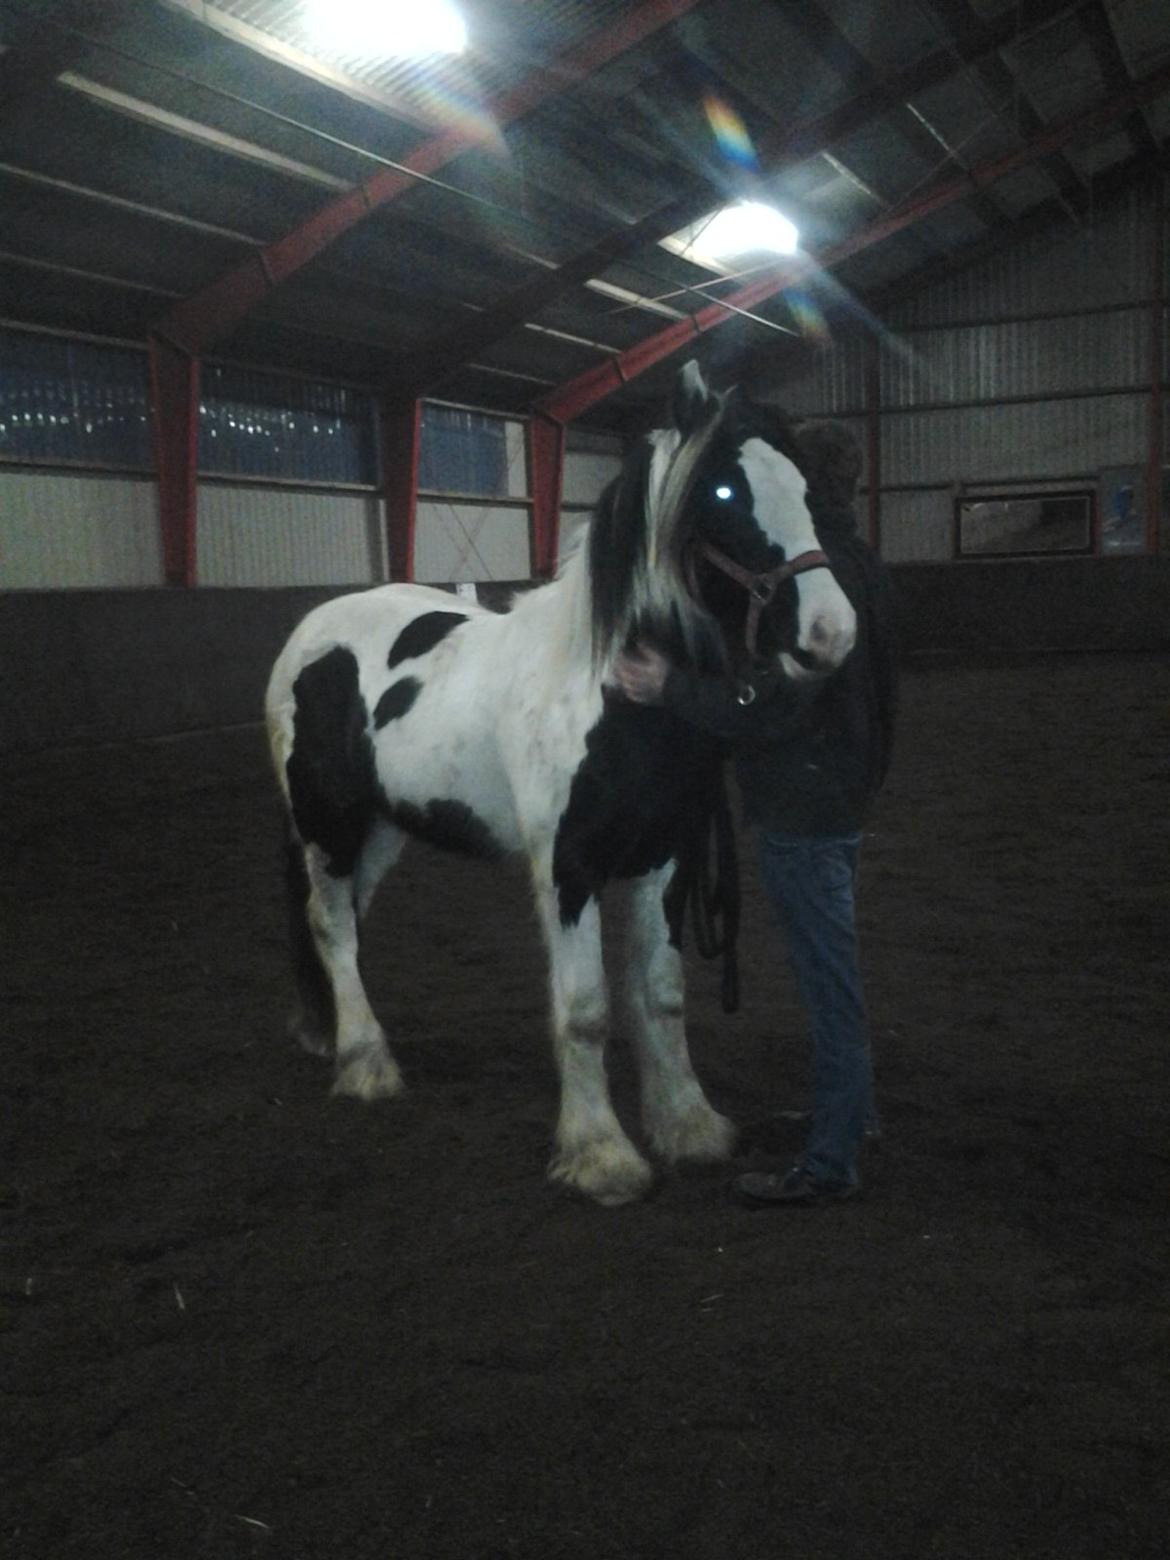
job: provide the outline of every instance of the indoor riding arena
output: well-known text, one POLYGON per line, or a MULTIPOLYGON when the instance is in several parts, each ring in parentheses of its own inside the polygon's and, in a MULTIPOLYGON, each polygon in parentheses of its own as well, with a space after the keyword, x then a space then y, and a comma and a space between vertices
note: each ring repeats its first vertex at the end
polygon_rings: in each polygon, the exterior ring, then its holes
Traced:
POLYGON ((0 0, 0 989, 5 1071, 0 1168, 0 1556, 13 1560, 1135 1560, 1165 1555, 1170 1511, 1166 1079, 1170 825, 1170 365, 1167 339, 1170 9, 1105 0, 467 0, 400 7, 328 0, 0 0), (809 1021, 758 873, 731 747, 616 692, 614 665, 648 635, 751 718, 791 695, 820 710, 872 644, 826 531, 806 429, 830 420, 861 469, 845 507, 888 584, 899 684, 890 771, 862 826, 855 908, 878 1109, 849 1200, 745 1207, 735 1178, 794 1164, 815 1104, 809 1021), (696 753, 727 779, 738 859, 738 1010, 728 1013, 702 913, 670 925, 686 974, 685 1028, 706 1137, 665 1129, 646 1033, 679 1034, 678 997, 636 998, 673 948, 648 942, 648 873, 702 857, 724 938, 736 912, 733 873, 699 823, 680 833, 696 753), (358 961, 334 929, 366 904, 365 829, 407 841, 365 914, 358 961), (592 1181, 570 1152, 574 1130, 619 1142, 650 1184, 592 1181), (324 993, 328 1032, 290 1032, 297 960, 324 993), (570 904, 567 819, 604 863, 570 904), (369 1058, 383 1029, 394 1060, 353 1087, 345 1035, 369 1058), (429 791, 393 790, 394 743, 428 776, 429 791), (296 628, 322 602, 389 585, 381 596, 296 628), (273 669, 293 633, 303 660, 286 696, 273 669), (667 742, 654 770, 636 733, 667 742), (512 807, 516 842, 490 821, 512 807))

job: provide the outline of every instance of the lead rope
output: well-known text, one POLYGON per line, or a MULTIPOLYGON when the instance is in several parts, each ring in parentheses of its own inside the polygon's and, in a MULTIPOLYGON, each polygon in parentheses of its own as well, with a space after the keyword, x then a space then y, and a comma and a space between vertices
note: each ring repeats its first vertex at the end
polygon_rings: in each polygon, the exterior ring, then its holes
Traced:
POLYGON ((726 1014, 738 1012, 740 995, 737 948, 741 901, 736 842, 725 778, 721 771, 714 807, 709 819, 707 832, 700 844, 696 871, 691 892, 693 928, 697 950, 703 958, 712 959, 722 954, 721 1005, 726 1014), (714 866, 712 862, 712 841, 714 845, 714 866))
MULTIPOLYGON (((706 960, 722 955, 721 1005, 726 1014, 738 1012, 740 993, 737 947, 741 906, 740 882, 734 829, 724 773, 721 769, 712 811, 701 839, 696 842, 694 857, 675 874, 664 900, 673 938, 680 943, 688 896, 691 900, 692 922, 697 950, 706 960)), ((757 633, 760 616, 782 582, 810 570, 830 565, 826 554, 817 548, 809 550, 767 571, 749 571, 711 544, 700 541, 684 562, 691 594, 699 600, 695 551, 749 592, 749 604, 745 624, 745 674, 737 679, 736 697, 741 704, 752 704, 763 679, 755 670, 757 633)))

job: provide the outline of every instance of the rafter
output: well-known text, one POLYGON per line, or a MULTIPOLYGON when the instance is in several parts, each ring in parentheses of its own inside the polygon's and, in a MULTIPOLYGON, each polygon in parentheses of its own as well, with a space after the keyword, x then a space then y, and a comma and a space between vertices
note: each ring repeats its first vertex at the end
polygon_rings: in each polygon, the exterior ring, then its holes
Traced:
MULTIPOLYGON (((1011 102, 1016 132, 1026 141, 1043 134, 1046 124, 1025 94, 1018 79, 997 55, 986 55, 973 67, 995 102, 1011 102)), ((1057 149, 1040 158, 1039 162, 1075 216, 1083 209, 1084 183, 1074 165, 1057 149)), ((969 0, 931 0, 933 8, 944 22, 957 48, 962 49, 969 38, 976 35, 982 24, 969 0)), ((1006 42, 1019 42, 1027 34, 1021 25, 1016 36, 1006 42)), ((1010 8, 1007 14, 1015 20, 1017 8, 1010 8)))
MULTIPOLYGON (((1078 13, 1080 22, 1092 49, 1106 86, 1112 91, 1122 91, 1132 84, 1132 75, 1122 54, 1111 19, 1102 0, 1091 0, 1078 13)), ((1135 110, 1123 123, 1137 154, 1158 152, 1158 142, 1151 129, 1147 116, 1140 110, 1135 110)))
MULTIPOLYGON (((472 357, 521 326, 530 316, 566 291, 646 244, 654 243, 700 217, 722 193, 714 181, 694 175, 675 199, 628 227, 609 234, 582 255, 538 276, 471 322, 456 328, 417 356, 389 366, 387 376, 396 383, 396 394, 423 394, 472 357)), ((760 139, 765 173, 771 175, 794 165, 955 72, 956 51, 938 50, 886 79, 868 70, 863 91, 829 113, 799 121, 785 130, 775 127, 760 139)), ((1019 37, 1021 28, 1030 33, 1039 31, 1067 9, 1067 0, 1028 0, 1020 15, 970 29, 965 45, 974 60, 1019 37)), ((971 62, 964 54, 959 63, 971 62)))
POLYGON ((74 65, 86 53, 87 41, 113 31, 132 10, 136 0, 70 0, 50 18, 14 11, 8 47, 0 56, 0 123, 16 114, 22 105, 41 96, 49 84, 62 72, 74 65))
MULTIPOLYGON (((832 19, 816 3, 791 8, 789 18, 819 55, 859 90, 869 90, 880 84, 880 74, 851 42, 832 19)), ((938 166, 941 143, 922 118, 911 111, 904 100, 891 107, 891 122, 895 130, 912 151, 923 158, 933 168, 938 166)), ((980 192, 973 196, 971 206, 988 227, 994 227, 1006 218, 1006 213, 990 195, 980 192)), ((960 167, 967 165, 947 148, 945 162, 960 167)))
MULTIPOLYGON (((401 170, 383 170, 320 209, 314 216, 182 302, 156 323, 155 333, 196 354, 225 336, 280 283, 293 275, 373 212, 400 197, 415 185, 415 177, 433 174, 463 153, 483 143, 484 130, 458 125, 419 143, 404 159, 401 170)), ((696 5, 699 0, 642 0, 609 26, 597 30, 583 42, 485 105, 485 118, 497 128, 508 125, 669 24, 696 5)))
POLYGON ((800 280, 814 269, 829 270, 930 215, 968 197, 973 189, 986 188, 1021 168, 1053 155, 1082 134, 1099 132, 1170 88, 1169 64, 1139 80, 1130 90, 1099 102, 1086 111, 1048 128, 1011 154, 979 164, 962 177, 942 183, 859 230, 817 256, 804 256, 767 271, 720 302, 712 303, 689 318, 656 334, 602 365, 579 376, 535 403, 533 410, 545 418, 569 421, 699 336, 735 317, 734 309, 750 309, 800 280))

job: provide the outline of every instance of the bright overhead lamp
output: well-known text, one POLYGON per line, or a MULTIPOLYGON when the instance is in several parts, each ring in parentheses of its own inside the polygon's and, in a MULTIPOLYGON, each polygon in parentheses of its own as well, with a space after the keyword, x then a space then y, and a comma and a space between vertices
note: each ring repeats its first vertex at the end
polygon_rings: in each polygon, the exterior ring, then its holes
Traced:
POLYGON ((467 44, 467 30, 462 18, 450 0, 305 0, 304 18, 316 45, 339 53, 416 58, 443 53, 460 53, 467 44))
POLYGON ((701 249, 716 258, 724 260, 734 257, 764 252, 786 255, 796 254, 800 234, 794 224, 773 207, 754 201, 746 201, 720 210, 704 228, 699 239, 701 249))

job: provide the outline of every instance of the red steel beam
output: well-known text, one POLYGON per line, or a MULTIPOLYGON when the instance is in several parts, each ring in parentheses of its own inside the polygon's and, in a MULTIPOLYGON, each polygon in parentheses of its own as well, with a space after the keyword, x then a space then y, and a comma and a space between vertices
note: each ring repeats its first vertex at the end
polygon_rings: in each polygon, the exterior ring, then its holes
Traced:
POLYGON ((416 527, 421 408, 420 401, 384 400, 379 408, 379 421, 383 492, 390 581, 413 581, 416 527))
POLYGON ((772 269, 739 289, 582 374, 534 403, 534 412, 567 423, 702 334, 786 289, 814 268, 828 270, 945 207, 1068 144, 1084 131, 1102 129, 1170 88, 1170 64, 1140 79, 1130 90, 1114 96, 1044 132, 1013 153, 978 165, 920 198, 903 204, 819 255, 805 255, 772 269))
POLYGON ((196 583, 196 482, 198 425, 199 361, 168 342, 152 337, 149 343, 149 368, 151 392, 151 421, 157 474, 158 504, 165 582, 169 586, 191 587, 196 583))
POLYGON ((536 414, 528 419, 529 490, 531 498, 531 520, 530 551, 533 578, 549 578, 555 572, 558 546, 560 506, 565 446, 565 429, 563 423, 536 414))
POLYGON ((537 69, 522 82, 485 105, 484 117, 491 122, 491 130, 454 126, 419 143, 403 158, 402 169, 385 169, 331 202, 289 233, 272 242, 169 310, 154 326, 155 331, 195 355, 226 335, 276 287, 375 211, 416 186, 416 175, 432 175, 467 150, 489 143, 495 130, 515 121, 548 98, 573 85, 693 9, 700 0, 641 0, 612 24, 597 31, 548 66, 537 69))

